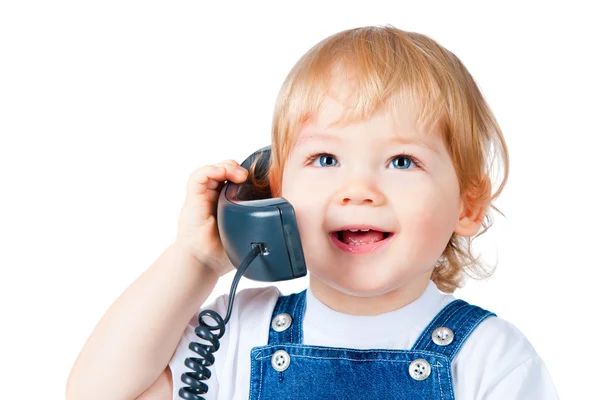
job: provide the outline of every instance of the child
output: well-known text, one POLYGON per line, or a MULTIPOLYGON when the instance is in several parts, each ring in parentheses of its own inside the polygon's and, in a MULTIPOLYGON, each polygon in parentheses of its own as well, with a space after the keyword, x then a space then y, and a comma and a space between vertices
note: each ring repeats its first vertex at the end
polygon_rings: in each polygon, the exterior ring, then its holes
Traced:
MULTIPOLYGON (((294 206, 309 276, 309 288, 286 297, 274 286, 241 290, 236 296, 231 316, 211 370, 206 399, 554 399, 558 398, 544 364, 524 335, 507 321, 486 310, 457 299, 452 295, 467 271, 484 277, 490 274, 470 252, 471 238, 486 231, 490 224, 488 212, 507 181, 508 154, 500 128, 470 74, 456 56, 426 36, 386 26, 351 29, 324 39, 300 59, 285 81, 276 104, 269 183, 273 197, 283 197, 294 206), (495 151, 503 179, 494 194, 489 176, 495 151)), ((224 180, 241 183, 249 176, 234 160, 198 168, 189 178, 186 201, 180 215, 177 239, 157 261, 121 295, 96 327, 74 365, 67 386, 67 399, 179 399, 182 373, 191 372, 183 361, 199 355, 188 349, 190 342, 204 342, 195 335, 199 310, 220 277, 234 269, 223 250, 216 227, 215 204, 224 180)), ((213 309, 225 318, 229 297, 226 293, 201 309, 213 309)), ((250 178, 259 185, 251 169, 250 178)))

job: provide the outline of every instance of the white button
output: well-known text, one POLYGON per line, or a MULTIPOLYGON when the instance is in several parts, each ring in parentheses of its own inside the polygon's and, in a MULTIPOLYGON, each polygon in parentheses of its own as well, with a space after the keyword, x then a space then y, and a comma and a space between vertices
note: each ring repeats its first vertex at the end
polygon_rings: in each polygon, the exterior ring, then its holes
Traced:
POLYGON ((452 342, 454 338, 454 334, 452 330, 448 328, 444 327, 440 327, 435 329, 432 334, 432 338, 435 344, 442 346, 448 345, 452 342))
POLYGON ((430 375, 431 369, 430 365, 426 360, 422 359, 416 359, 410 364, 409 369, 409 373, 412 378, 419 381, 424 380, 430 375))
POLYGON ((289 367, 290 361, 290 357, 288 353, 283 350, 279 350, 273 354, 271 362, 272 366, 276 371, 280 372, 284 371, 289 367))
POLYGON ((272 327, 275 331, 279 332, 283 331, 287 329, 291 326, 292 321, 292 317, 289 314, 285 313, 281 313, 274 318, 272 322, 272 327))

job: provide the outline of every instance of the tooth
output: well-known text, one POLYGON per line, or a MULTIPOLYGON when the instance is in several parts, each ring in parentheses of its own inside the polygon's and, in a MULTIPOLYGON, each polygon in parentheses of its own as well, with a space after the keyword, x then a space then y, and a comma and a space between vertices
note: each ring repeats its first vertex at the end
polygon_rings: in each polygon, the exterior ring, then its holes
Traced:
POLYGON ((365 232, 371 230, 369 229, 361 229, 361 231, 365 232))
POLYGON ((359 230, 357 229, 349 229, 349 231, 353 232, 357 232, 359 230))

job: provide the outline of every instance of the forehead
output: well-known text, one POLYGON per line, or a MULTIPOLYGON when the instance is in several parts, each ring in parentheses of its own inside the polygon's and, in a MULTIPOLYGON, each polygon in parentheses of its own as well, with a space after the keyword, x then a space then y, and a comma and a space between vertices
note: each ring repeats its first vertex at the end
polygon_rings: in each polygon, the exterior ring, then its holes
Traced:
POLYGON ((401 143, 413 143, 425 146, 439 153, 438 138, 432 131, 418 126, 417 104, 406 97, 398 99, 387 106, 382 107, 366 119, 359 121, 346 121, 345 114, 346 109, 342 103, 333 98, 326 96, 317 112, 311 115, 300 125, 295 146, 299 146, 316 141, 323 141, 334 142, 343 135, 345 129, 361 129, 373 140, 384 140, 401 143))

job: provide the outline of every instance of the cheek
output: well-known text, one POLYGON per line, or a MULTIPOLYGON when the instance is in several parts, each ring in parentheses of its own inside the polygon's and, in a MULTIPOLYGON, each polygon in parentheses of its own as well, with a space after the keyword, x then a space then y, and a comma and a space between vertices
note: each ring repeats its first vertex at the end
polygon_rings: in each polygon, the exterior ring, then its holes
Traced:
POLYGON ((424 181, 412 186, 410 191, 404 191, 404 194, 398 193, 395 203, 395 207, 401 231, 408 233, 410 240, 420 242, 425 247, 428 243, 438 248, 440 242, 446 244, 455 228, 459 213, 458 189, 451 185, 441 185, 430 182, 424 181))
POLYGON ((331 190, 332 184, 331 179, 327 178, 327 175, 322 173, 312 173, 305 171, 298 173, 293 171, 285 170, 282 179, 282 188, 281 195, 292 204, 295 208, 314 207, 321 205, 326 201, 328 194, 331 190))
POLYGON ((295 215, 301 235, 303 237, 308 234, 308 230, 315 228, 315 224, 322 223, 323 218, 321 210, 323 209, 324 195, 322 189, 311 180, 309 181, 305 175, 285 173, 282 180, 282 189, 281 196, 289 202, 293 206, 295 215))

